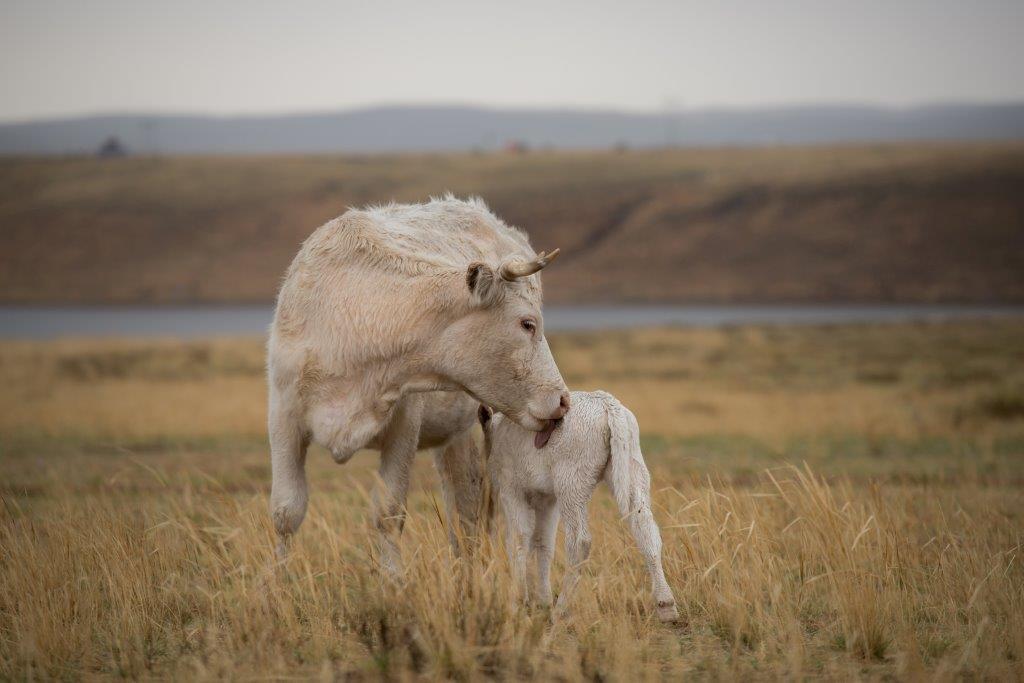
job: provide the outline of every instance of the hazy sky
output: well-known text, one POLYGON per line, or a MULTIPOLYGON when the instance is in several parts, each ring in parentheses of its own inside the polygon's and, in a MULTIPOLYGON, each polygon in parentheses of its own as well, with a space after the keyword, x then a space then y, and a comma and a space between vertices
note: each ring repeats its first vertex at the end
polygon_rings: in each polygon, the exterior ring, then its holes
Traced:
POLYGON ((386 103, 466 103, 531 107, 554 105, 638 109, 829 102, 903 105, 941 101, 1024 100, 1024 0, 744 2, 659 2, 455 1, 280 2, 226 1, 0 0, 0 120, 105 112, 268 113, 345 108, 386 103))

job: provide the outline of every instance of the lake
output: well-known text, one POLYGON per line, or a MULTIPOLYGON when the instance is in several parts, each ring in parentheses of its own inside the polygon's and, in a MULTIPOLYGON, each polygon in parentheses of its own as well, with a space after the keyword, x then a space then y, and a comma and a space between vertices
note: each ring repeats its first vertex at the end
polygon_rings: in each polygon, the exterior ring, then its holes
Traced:
MULTIPOLYGON (((548 331, 575 331, 653 326, 713 327, 752 324, 808 324, 878 323, 1019 317, 1024 316, 1024 306, 884 305, 770 305, 761 306, 550 306, 545 308, 545 324, 548 331)), ((50 339, 64 337, 147 336, 184 338, 264 334, 272 318, 273 307, 269 305, 233 306, 114 307, 86 307, 0 306, 0 339, 50 339)))

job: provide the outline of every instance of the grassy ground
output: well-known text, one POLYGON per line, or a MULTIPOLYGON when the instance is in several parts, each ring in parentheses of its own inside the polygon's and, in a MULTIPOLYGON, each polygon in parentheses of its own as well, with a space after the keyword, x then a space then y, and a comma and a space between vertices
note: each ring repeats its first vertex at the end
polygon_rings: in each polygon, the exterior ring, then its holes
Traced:
POLYGON ((1024 677, 1024 575, 1019 558, 1024 505, 1024 322, 641 331, 558 336, 551 344, 570 386, 612 390, 639 416, 664 541, 666 570, 685 621, 668 627, 654 621, 643 566, 604 492, 591 505, 594 552, 569 619, 551 624, 548 615, 518 607, 498 539, 487 539, 469 556, 451 557, 436 482, 427 457, 418 462, 403 545, 408 572, 401 586, 383 581, 374 567, 365 521, 376 458, 367 452, 340 468, 316 448, 309 454, 312 505, 289 562, 275 568, 265 504, 270 474, 263 433, 264 393, 260 340, 177 342, 85 341, 0 345, 0 493, 0 678, 111 676, 148 677, 544 677, 634 680, 684 675, 763 677, 1024 677))

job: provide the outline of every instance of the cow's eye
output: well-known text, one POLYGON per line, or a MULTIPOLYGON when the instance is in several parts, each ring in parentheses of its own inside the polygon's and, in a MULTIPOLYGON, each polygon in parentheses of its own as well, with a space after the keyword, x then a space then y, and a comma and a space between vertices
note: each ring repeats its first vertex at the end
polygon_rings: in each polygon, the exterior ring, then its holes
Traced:
POLYGON ((527 318, 520 321, 521 327, 526 331, 531 334, 535 334, 536 330, 536 323, 532 320, 527 318))

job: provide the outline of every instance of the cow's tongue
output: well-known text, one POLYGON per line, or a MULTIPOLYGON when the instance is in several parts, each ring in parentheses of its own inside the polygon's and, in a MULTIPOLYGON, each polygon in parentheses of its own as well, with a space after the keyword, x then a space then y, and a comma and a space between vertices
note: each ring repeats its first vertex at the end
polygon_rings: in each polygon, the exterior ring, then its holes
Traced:
POLYGON ((535 448, 540 449, 544 447, 548 442, 553 432, 561 420, 547 420, 544 427, 541 431, 535 433, 535 438, 534 440, 535 448))

